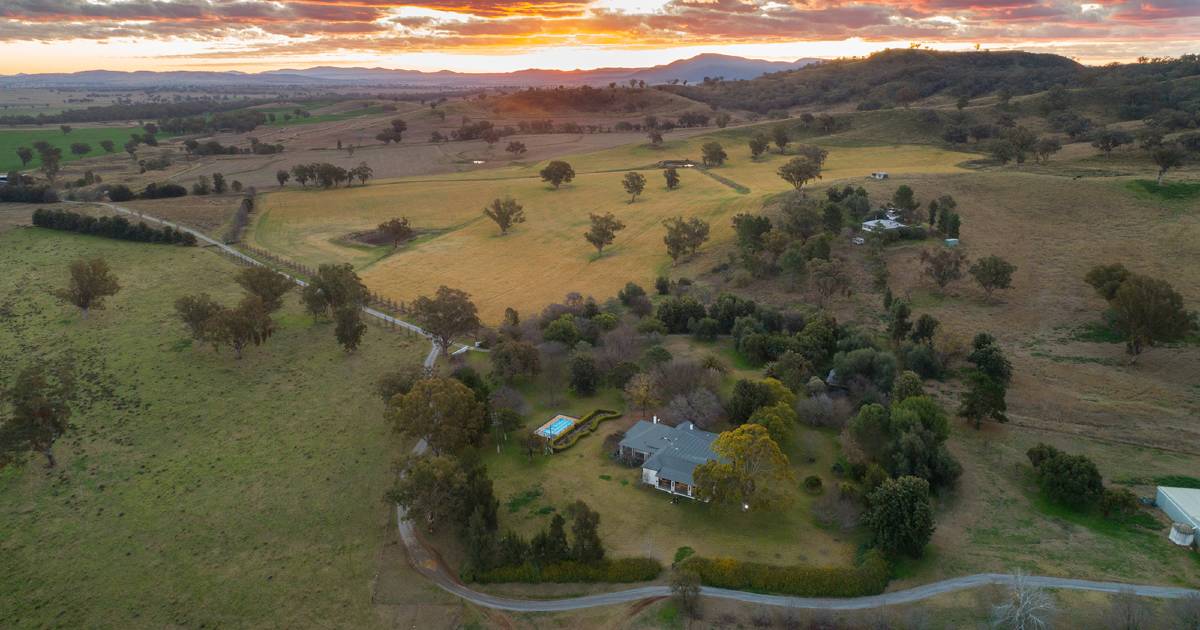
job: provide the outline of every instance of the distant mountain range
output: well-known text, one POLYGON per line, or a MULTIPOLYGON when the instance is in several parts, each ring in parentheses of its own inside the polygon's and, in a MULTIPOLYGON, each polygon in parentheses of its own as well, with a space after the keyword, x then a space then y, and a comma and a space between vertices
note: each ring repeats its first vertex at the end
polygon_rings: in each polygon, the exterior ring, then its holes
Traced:
POLYGON ((709 77, 722 77, 727 80, 753 79, 767 73, 796 69, 821 60, 808 58, 789 62, 776 62, 716 54, 703 54, 692 58, 647 68, 607 68, 569 71, 534 69, 505 73, 464 73, 449 71, 427 72, 400 69, 321 67, 275 70, 258 73, 198 71, 130 72, 95 70, 65 73, 0 75, 0 88, 139 88, 242 86, 271 87, 407 87, 433 89, 449 89, 508 86, 599 85, 637 80, 652 84, 679 82, 698 83, 709 77))

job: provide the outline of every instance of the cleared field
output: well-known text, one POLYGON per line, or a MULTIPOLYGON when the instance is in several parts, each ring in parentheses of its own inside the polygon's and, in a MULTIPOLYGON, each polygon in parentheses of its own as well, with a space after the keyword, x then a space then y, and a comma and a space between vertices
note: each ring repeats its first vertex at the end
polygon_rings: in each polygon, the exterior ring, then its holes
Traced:
MULTIPOLYGON (((659 150, 637 145, 565 158, 581 173, 573 182, 553 191, 536 176, 544 163, 517 165, 482 172, 373 183, 369 186, 323 191, 289 189, 267 195, 249 238, 256 245, 309 264, 342 261, 355 263, 372 289, 398 300, 411 300, 444 284, 469 291, 486 321, 496 321, 509 305, 524 310, 537 309, 573 290, 603 298, 611 295, 627 281, 648 282, 671 266, 662 241, 662 220, 674 216, 699 216, 712 224, 711 248, 732 239, 731 217, 741 212, 758 212, 764 196, 788 189, 774 173, 781 155, 753 164, 748 158, 713 171, 752 188, 751 194, 742 194, 696 170, 681 169, 681 188, 667 192, 660 170, 645 170, 647 189, 632 205, 620 186, 624 170, 648 167, 658 160, 687 155, 702 137, 659 150), (436 232, 391 255, 387 248, 366 248, 338 243, 340 237, 397 216, 407 216, 416 227, 436 232), (600 259, 582 237, 588 226, 588 213, 612 212, 628 225, 600 259), (509 194, 524 205, 528 221, 503 238, 481 210, 491 199, 509 194)), ((967 155, 926 146, 837 148, 830 152, 829 179, 912 164, 916 172, 954 172, 967 155)))
POLYGON ((27 166, 23 166, 16 153, 17 148, 24 146, 33 149, 33 142, 44 141, 62 150, 62 162, 67 162, 89 157, 107 155, 99 143, 103 140, 112 140, 114 144, 114 153, 123 153, 122 145, 129 140, 132 133, 143 133, 140 127, 76 127, 67 135, 55 127, 20 129, 0 129, 0 173, 16 169, 34 169, 40 166, 41 162, 35 150, 34 156, 27 166), (91 145, 91 152, 79 157, 69 150, 72 144, 81 142, 91 145))
POLYGON ((725 239, 731 231, 727 217, 756 207, 751 201, 699 173, 685 172, 680 190, 667 191, 660 177, 649 181, 646 194, 630 205, 621 188, 621 173, 585 174, 556 192, 534 177, 484 181, 398 183, 327 192, 286 192, 267 196, 261 217, 248 236, 255 244, 305 262, 355 262, 369 286, 398 300, 410 300, 443 284, 469 291, 485 319, 496 321, 507 306, 533 310, 576 289, 602 298, 613 294, 629 280, 648 281, 669 264, 662 241, 662 219, 677 215, 700 216, 712 222, 714 239, 725 239), (397 216, 407 216, 418 229, 439 231, 381 260, 389 249, 350 247, 335 242, 339 237, 397 216), (628 225, 601 258, 583 238, 590 212, 612 212, 628 225), (481 210, 492 198, 510 194, 523 204, 528 220, 503 237, 481 210))
POLYGON ((419 359, 428 348, 412 339, 371 326, 362 349, 349 356, 335 344, 330 324, 314 324, 291 296, 278 316, 275 336, 237 362, 231 352, 195 347, 171 312, 175 298, 202 290, 227 303, 241 294, 231 277, 238 267, 203 249, 136 244, 27 228, 12 228, 0 235, 0 382, 9 383, 16 370, 37 358, 74 354, 82 387, 71 429, 56 447, 60 467, 47 472, 39 459, 0 470, 0 559, 0 626, 9 627, 375 627, 389 620, 408 626, 431 627, 452 624, 462 608, 433 587, 417 580, 395 551, 392 512, 381 499, 390 482, 390 462, 402 447, 391 437, 373 388, 376 372, 419 359), (120 279, 122 290, 86 321, 47 293, 64 282, 66 262, 81 256, 104 256, 120 279))

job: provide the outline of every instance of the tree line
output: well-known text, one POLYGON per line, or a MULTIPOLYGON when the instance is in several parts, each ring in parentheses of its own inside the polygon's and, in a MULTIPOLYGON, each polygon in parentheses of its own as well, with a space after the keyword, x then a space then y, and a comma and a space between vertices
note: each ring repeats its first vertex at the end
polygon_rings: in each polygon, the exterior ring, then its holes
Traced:
POLYGON ((34 226, 50 229, 74 232, 136 242, 175 244, 194 246, 197 240, 193 234, 177 230, 170 226, 152 227, 141 221, 135 224, 120 216, 107 216, 95 217, 67 210, 38 208, 32 215, 32 222, 34 226))

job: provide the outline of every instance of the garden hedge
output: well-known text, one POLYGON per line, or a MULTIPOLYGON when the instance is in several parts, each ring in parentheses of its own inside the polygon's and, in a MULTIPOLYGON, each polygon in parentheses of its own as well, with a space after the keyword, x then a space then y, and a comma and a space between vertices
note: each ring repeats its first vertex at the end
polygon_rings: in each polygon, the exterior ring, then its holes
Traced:
POLYGON ((552 444, 553 451, 562 451, 572 446, 583 436, 594 432, 601 422, 622 417, 620 412, 602 409, 597 409, 581 419, 571 432, 552 444))
POLYGON ((595 582, 624 583, 649 581, 657 578, 662 570, 662 565, 656 560, 649 558, 621 558, 588 564, 572 561, 557 563, 539 568, 530 563, 514 566, 499 567, 470 576, 476 583, 591 583, 595 582))
POLYGON ((740 561, 726 558, 712 559, 695 556, 687 559, 682 565, 697 571, 703 585, 737 590, 811 597, 855 597, 882 593, 888 583, 890 568, 886 560, 875 551, 867 553, 859 565, 844 567, 818 567, 801 565, 783 566, 740 561))

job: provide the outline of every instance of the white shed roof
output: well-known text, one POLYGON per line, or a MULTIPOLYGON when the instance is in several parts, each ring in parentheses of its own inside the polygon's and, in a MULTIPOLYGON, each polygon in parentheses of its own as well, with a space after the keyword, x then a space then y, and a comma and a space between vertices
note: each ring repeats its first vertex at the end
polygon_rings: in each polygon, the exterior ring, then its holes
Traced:
POLYGON ((1160 508, 1176 521, 1188 524, 1195 528, 1200 528, 1200 489, 1169 487, 1160 486, 1157 490, 1156 502, 1160 508))
POLYGON ((884 231, 898 229, 905 226, 904 225, 896 221, 888 219, 877 219, 875 220, 867 221, 862 223, 862 229, 866 231, 884 231))

